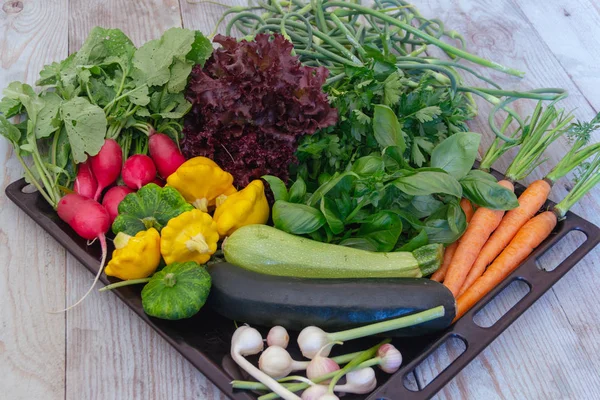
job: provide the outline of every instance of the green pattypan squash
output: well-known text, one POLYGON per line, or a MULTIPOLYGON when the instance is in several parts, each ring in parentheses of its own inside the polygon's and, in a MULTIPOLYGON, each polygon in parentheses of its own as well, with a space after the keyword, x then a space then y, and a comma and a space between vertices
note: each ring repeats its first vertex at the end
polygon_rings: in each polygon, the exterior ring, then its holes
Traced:
POLYGON ((121 202, 118 207, 118 215, 112 225, 112 229, 115 234, 122 232, 134 237, 138 232, 152 228, 160 232, 170 219, 176 217, 184 212, 192 210, 193 206, 187 203, 181 194, 175 189, 171 187, 166 187, 162 188, 156 184, 150 183, 141 188, 135 193, 128 194, 121 202))
POLYGON ((143 308, 146 314, 158 318, 170 320, 176 320, 189 318, 196 314, 206 302, 211 286, 211 277, 204 267, 195 262, 172 263, 160 271, 155 273, 143 289, 141 295, 143 308))

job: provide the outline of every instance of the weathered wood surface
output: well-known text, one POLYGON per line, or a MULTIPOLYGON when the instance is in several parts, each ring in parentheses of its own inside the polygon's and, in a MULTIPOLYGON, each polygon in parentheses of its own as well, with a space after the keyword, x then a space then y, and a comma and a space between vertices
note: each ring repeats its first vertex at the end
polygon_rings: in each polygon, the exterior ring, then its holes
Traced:
MULTIPOLYGON (((4 196, 0 194, 0 385, 6 399, 68 398, 145 399, 200 399, 225 398, 215 387, 111 294, 91 294, 84 305, 64 315, 45 313, 75 302, 92 281, 91 275, 4 196)), ((596 306, 600 299, 595 283, 600 281, 600 251, 594 251, 554 287, 435 397, 439 399, 549 398, 564 399, 600 399, 600 312, 596 306)), ((561 104, 582 120, 591 118, 600 108, 600 7, 592 0, 575 0, 567 3, 556 0, 458 0, 446 1, 426 0, 416 3, 426 16, 438 16, 450 27, 464 34, 471 51, 528 72, 524 81, 493 72, 492 77, 506 88, 565 87, 571 96, 561 104)), ((33 83, 43 64, 61 59, 78 48, 91 28, 96 25, 120 28, 138 45, 175 25, 210 32, 224 8, 214 4, 190 4, 185 0, 93 0, 2 1, 0 8, 0 88, 17 79, 33 83)), ((21 169, 5 140, 0 140, 0 181, 3 188, 20 177, 21 169)), ((457 353, 458 346, 449 346, 416 371, 420 384, 430 381, 449 358, 457 353)), ((491 320, 521 297, 524 291, 511 287, 482 313, 481 320, 491 320)), ((596 189, 573 210, 600 226, 600 190, 596 189)), ((542 264, 555 264, 580 241, 572 237, 565 246, 543 257, 542 264)), ((547 154, 550 166, 563 155, 565 142, 555 144, 547 154)), ((572 183, 564 179, 553 191, 552 200, 561 199, 572 183)), ((484 118, 472 123, 473 130, 489 134, 484 118)), ((544 165, 524 183, 543 176, 550 168, 544 165)), ((507 156, 497 164, 503 170, 509 164, 507 156)), ((523 102, 517 105, 524 113, 532 106, 523 102)), ((228 1, 228 5, 245 4, 245 0, 228 1)))

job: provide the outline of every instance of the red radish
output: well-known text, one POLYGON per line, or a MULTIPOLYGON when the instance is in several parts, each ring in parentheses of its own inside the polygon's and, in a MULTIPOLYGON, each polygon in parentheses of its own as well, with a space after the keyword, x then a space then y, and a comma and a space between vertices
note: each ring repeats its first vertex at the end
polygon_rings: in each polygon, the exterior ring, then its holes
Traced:
POLYGON ((137 154, 132 156, 131 156, 125 161, 121 175, 124 182, 129 188, 136 190, 140 189, 143 186, 153 181, 156 177, 157 172, 154 163, 150 157, 142 154, 137 154))
POLYGON ((103 190, 117 180, 121 172, 122 162, 122 149, 116 141, 112 139, 106 139, 101 149, 97 155, 90 157, 91 169, 98 183, 98 187, 94 196, 94 200, 98 200, 103 190))
POLYGON ((161 187, 164 187, 166 183, 162 179, 158 178, 156 178, 151 182, 161 187))
POLYGON ((64 196, 58 203, 57 212, 59 217, 69 225, 80 236, 88 240, 99 239, 102 252, 101 262, 98 272, 92 285, 86 293, 81 299, 71 306, 61 311, 66 311, 76 306, 83 301, 92 290, 99 278, 103 270, 107 254, 107 247, 105 233, 110 229, 110 217, 108 212, 103 206, 93 199, 87 198, 75 193, 64 196))
POLYGON ((114 186, 107 191, 103 197, 102 204, 108 212, 110 217, 110 223, 112 223, 118 214, 118 206, 127 194, 134 193, 134 191, 126 186, 114 186))
POLYGON ((74 183, 74 191, 84 197, 93 198, 96 192, 98 185, 96 180, 92 172, 89 161, 79 164, 78 169, 77 176, 74 183))
POLYGON ((148 146, 149 152, 158 170, 160 176, 164 179, 168 178, 172 173, 176 171, 178 167, 186 161, 175 143, 168 135, 161 133, 151 133, 149 139, 148 146))

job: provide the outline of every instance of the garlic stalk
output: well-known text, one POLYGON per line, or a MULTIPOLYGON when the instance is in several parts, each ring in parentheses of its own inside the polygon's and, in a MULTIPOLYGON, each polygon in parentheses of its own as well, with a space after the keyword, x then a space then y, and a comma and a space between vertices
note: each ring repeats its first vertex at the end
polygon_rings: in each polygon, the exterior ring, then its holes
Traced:
MULTIPOLYGON (((303 355, 311 360, 320 349, 333 343, 356 339, 406 327, 415 325, 444 316, 445 310, 443 306, 439 306, 418 313, 361 327, 333 333, 328 333, 317 327, 313 326, 308 327, 302 330, 298 337, 298 344, 303 355)), ((330 345, 323 353, 324 356, 328 356, 332 347, 330 345)))

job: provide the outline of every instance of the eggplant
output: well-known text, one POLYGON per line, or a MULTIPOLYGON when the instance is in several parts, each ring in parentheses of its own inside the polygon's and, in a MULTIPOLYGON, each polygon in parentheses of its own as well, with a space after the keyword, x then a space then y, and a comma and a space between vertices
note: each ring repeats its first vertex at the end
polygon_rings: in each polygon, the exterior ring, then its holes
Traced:
POLYGON ((456 313, 456 303, 453 295, 444 285, 428 279, 420 278, 372 278, 350 279, 314 279, 274 276, 256 273, 227 263, 217 263, 207 267, 212 279, 212 286, 207 305, 221 315, 241 323, 269 327, 280 325, 297 332, 307 326, 317 326, 327 331, 335 331, 349 329, 422 311, 442 305, 446 308, 444 317, 417 325, 385 333, 386 336, 418 336, 428 334, 447 328, 452 322, 456 313))

